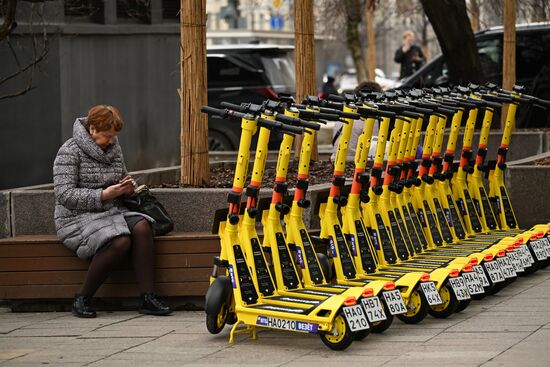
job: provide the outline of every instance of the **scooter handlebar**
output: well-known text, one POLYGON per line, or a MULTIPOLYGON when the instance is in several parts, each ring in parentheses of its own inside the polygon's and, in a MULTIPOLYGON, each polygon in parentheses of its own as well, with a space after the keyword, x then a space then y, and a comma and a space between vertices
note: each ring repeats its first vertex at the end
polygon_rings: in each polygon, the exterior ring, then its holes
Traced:
POLYGON ((257 121, 259 126, 267 128, 281 131, 286 132, 293 134, 301 134, 305 131, 302 127, 296 126, 292 126, 287 124, 283 124, 283 123, 279 121, 266 119, 262 118, 258 118, 257 121))
POLYGON ((548 100, 541 99, 537 97, 533 97, 534 99, 534 105, 541 107, 545 109, 550 109, 550 101, 548 100))
POLYGON ((406 111, 406 109, 410 106, 406 105, 403 105, 399 104, 395 105, 389 104, 378 104, 378 105, 380 109, 393 112, 398 115, 401 116, 413 118, 417 118, 421 116, 421 114, 416 112, 406 111))
POLYGON ((222 101, 220 104, 222 106, 232 110, 242 112, 246 112, 247 108, 246 106, 234 104, 229 102, 222 101))
POLYGON ((403 111, 398 114, 401 116, 413 118, 419 118, 421 116, 420 113, 413 112, 407 111, 403 111))
POLYGON ((344 103, 345 102, 345 98, 339 95, 331 94, 326 98, 326 99, 330 101, 339 102, 344 103))
POLYGON ((457 109, 448 106, 442 107, 444 106, 438 106, 437 108, 437 112, 447 115, 453 115, 456 113, 457 109))
MULTIPOLYGON (((415 106, 410 105, 411 108, 409 109, 412 110, 407 112, 415 112, 425 114, 432 114, 436 109, 431 108, 427 108, 415 106)), ((409 107, 408 104, 407 107, 409 107)))
POLYGON ((359 114, 365 117, 383 117, 394 118, 396 114, 393 112, 388 111, 384 111, 376 109, 364 107, 357 107, 359 114))
POLYGON ((484 94, 483 93, 482 98, 487 101, 491 101, 501 103, 512 103, 513 101, 513 97, 507 95, 501 94, 494 95, 492 94, 484 94))
POLYGON ((227 113, 227 110, 225 109, 220 109, 208 106, 202 106, 201 108, 201 112, 211 115, 217 115, 221 117, 225 117, 227 113))
POLYGON ((443 98, 443 102, 451 103, 461 107, 468 108, 474 108, 477 106, 473 103, 470 103, 470 102, 458 99, 450 98, 443 98))
MULTIPOLYGON (((320 111, 309 111, 314 112, 318 114, 317 117, 323 120, 336 121, 340 119, 340 117, 355 119, 359 119, 359 116, 350 112, 344 112, 340 110, 328 107, 315 107, 320 111)), ((306 106, 302 104, 294 104, 293 106, 301 110, 306 108, 306 106)))
MULTIPOLYGON (((493 109, 498 109, 502 107, 502 103, 500 98, 498 97, 493 96, 489 95, 484 95, 482 96, 483 100, 483 106, 488 107, 495 108, 493 109)), ((506 103, 508 102, 503 102, 506 103)))
POLYGON ((319 107, 316 105, 313 106, 320 111, 307 111, 316 113, 316 115, 312 117, 306 116, 303 112, 308 110, 306 110, 307 106, 303 104, 296 103, 291 105, 299 110, 301 118, 311 118, 312 120, 316 120, 322 124, 326 123, 325 121, 321 121, 318 119, 332 121, 336 121, 340 120, 340 115, 344 112, 331 108, 323 107, 319 107))
MULTIPOLYGON (((309 128, 314 130, 318 130, 320 129, 320 125, 318 123, 314 122, 306 121, 302 119, 289 116, 281 114, 277 114, 275 118, 277 120, 289 125, 298 126, 309 128)), ((309 112, 313 112, 311 111, 306 111, 309 112)), ((301 116, 301 111, 300 114, 301 116)))
POLYGON ((202 106, 201 109, 202 112, 211 115, 219 116, 221 118, 230 118, 241 119, 245 118, 254 119, 254 116, 240 112, 228 109, 220 109, 208 106, 202 106))
MULTIPOLYGON (((335 121, 339 120, 339 115, 334 113, 329 113, 321 111, 318 116, 322 120, 335 121)), ((318 121, 325 124, 326 124, 326 121, 318 121)))

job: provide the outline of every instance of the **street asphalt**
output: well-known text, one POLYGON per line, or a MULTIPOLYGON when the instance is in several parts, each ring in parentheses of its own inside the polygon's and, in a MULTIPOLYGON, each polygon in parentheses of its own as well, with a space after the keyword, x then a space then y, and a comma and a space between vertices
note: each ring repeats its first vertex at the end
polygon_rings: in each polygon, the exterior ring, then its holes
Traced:
POLYGON ((227 326, 219 335, 211 335, 206 330, 204 313, 197 311, 179 311, 168 317, 143 316, 135 312, 99 312, 96 319, 77 319, 67 312, 13 313, 7 308, 0 308, 0 366, 121 366, 127 367, 152 366, 241 366, 245 365, 268 366, 408 366, 454 366, 458 367, 475 366, 493 367, 498 366, 550 366, 550 269, 546 269, 529 276, 520 278, 495 296, 489 296, 480 301, 473 301, 467 309, 444 320, 429 317, 417 325, 405 325, 398 320, 382 335, 370 335, 361 342, 355 342, 343 352, 332 351, 324 346, 318 336, 263 329, 259 329, 258 340, 252 340, 248 335, 238 334, 234 346, 228 343, 229 330, 227 326))

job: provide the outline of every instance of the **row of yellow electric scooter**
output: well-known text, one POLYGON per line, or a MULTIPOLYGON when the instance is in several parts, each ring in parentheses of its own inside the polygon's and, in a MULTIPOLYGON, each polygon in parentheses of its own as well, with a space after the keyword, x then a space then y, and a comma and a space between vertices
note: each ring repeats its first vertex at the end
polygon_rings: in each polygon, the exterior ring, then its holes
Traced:
POLYGON ((550 102, 526 95, 520 86, 509 92, 492 85, 469 87, 443 88, 336 96, 325 99, 310 96, 299 105, 289 95, 280 95, 277 101, 269 100, 260 105, 249 103, 238 105, 222 103, 224 109, 203 106, 203 112, 223 118, 240 120, 242 130, 232 189, 228 196, 229 209, 215 220, 222 245, 220 255, 215 258, 205 305, 207 330, 215 334, 231 323, 230 343, 239 332, 251 333, 256 339, 256 327, 262 327, 317 334, 330 349, 341 350, 372 332, 382 332, 392 324, 394 316, 406 323, 419 323, 428 315, 442 319, 465 309, 471 300, 494 294, 521 275, 529 274, 550 263, 550 227, 547 223, 520 231, 504 183, 507 153, 518 104, 550 108, 550 102), (311 205, 307 197, 309 167, 315 134, 321 124, 332 120, 343 121, 328 198, 319 208, 321 228, 319 237, 310 235, 303 220, 303 210, 311 205), (271 131, 284 133, 276 165, 276 177, 270 204, 263 211, 259 204, 259 192, 262 185, 271 131), (487 146, 493 114, 504 105, 508 106, 506 124, 495 161, 487 161, 487 146), (294 139, 297 134, 302 134, 301 151, 292 199, 288 200, 287 176, 294 139), (358 119, 365 125, 357 143, 353 178, 345 178, 346 159, 353 125, 358 119), (478 114, 483 119, 476 156, 471 148, 478 114), (368 162, 373 129, 379 123, 375 158, 368 162), (462 151, 455 158, 455 149, 461 125, 464 125, 462 151), (258 136, 249 182, 249 167, 252 139, 257 132, 258 136), (257 236, 257 223, 262 220, 263 240, 257 236))

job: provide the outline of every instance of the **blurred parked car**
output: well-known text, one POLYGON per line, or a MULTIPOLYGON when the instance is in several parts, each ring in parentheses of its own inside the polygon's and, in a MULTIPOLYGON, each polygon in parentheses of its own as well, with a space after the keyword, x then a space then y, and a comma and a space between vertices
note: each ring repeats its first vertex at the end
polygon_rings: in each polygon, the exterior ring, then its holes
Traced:
MULTIPOLYGON (((534 95, 544 99, 550 99, 550 23, 540 23, 516 25, 516 84, 526 86, 526 93, 534 95)), ((498 26, 476 33, 475 38, 482 68, 486 81, 502 86, 502 60, 503 38, 503 26, 498 26)), ((433 59, 413 74, 402 81, 402 87, 427 87, 448 85, 448 71, 443 55, 439 55, 433 59)), ((538 109, 524 110, 518 115, 517 126, 522 128, 545 127, 550 126, 550 114, 546 111, 538 109)))
MULTIPOLYGON (((294 94, 295 79, 292 46, 266 45, 239 44, 235 45, 223 45, 209 46, 207 50, 208 104, 217 108, 222 101, 238 104, 245 102, 260 103, 269 98, 275 98, 281 92, 294 94)), ((209 128, 208 132, 209 150, 219 151, 232 150, 237 150, 241 131, 240 122, 236 121, 223 120, 209 117, 209 128)), ((270 148, 277 148, 282 138, 281 134, 273 133, 270 142, 270 148)))
MULTIPOLYGON (((358 83, 357 77, 355 69, 350 69, 340 75, 337 80, 338 90, 339 93, 353 92, 358 83)), ((375 80, 382 88, 384 90, 396 88, 401 84, 398 81, 387 78, 384 72, 381 69, 377 68, 375 70, 375 80)))

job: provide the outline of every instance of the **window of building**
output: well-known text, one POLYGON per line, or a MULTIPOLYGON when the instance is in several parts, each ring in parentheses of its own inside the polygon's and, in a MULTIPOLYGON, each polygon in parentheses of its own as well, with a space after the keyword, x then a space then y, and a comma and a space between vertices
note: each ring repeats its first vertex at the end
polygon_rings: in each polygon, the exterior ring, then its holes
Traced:
POLYGON ((118 21, 127 22, 150 23, 151 21, 150 0, 117 0, 117 17, 118 21))

